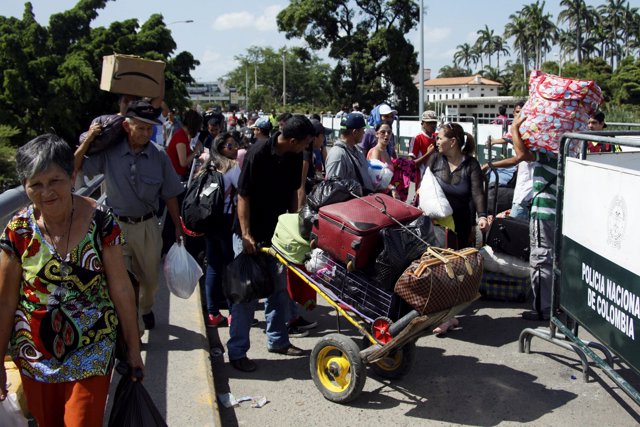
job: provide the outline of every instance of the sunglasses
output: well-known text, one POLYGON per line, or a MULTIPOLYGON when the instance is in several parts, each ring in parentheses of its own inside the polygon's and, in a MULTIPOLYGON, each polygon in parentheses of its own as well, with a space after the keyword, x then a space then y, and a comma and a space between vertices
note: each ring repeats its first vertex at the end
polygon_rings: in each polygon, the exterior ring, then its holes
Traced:
POLYGON ((450 122, 446 122, 441 125, 442 127, 447 126, 448 128, 453 130, 456 127, 461 128, 461 126, 457 123, 450 122))
POLYGON ((238 144, 231 143, 227 143, 222 146, 229 150, 233 149, 237 149, 238 148, 238 144))

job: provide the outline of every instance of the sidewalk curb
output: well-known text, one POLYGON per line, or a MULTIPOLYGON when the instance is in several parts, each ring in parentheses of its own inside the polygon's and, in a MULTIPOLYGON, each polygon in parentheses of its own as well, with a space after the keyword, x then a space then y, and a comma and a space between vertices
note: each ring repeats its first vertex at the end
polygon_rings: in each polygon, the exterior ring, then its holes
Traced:
POLYGON ((198 286, 194 293, 197 294, 198 310, 200 320, 199 325, 199 331, 207 345, 208 346, 203 353, 205 365, 208 369, 206 369, 206 375, 210 390, 213 392, 211 398, 213 425, 216 426, 222 426, 220 415, 220 410, 217 398, 217 394, 211 366, 210 343, 208 338, 207 329, 204 320, 202 306, 202 296, 198 286))

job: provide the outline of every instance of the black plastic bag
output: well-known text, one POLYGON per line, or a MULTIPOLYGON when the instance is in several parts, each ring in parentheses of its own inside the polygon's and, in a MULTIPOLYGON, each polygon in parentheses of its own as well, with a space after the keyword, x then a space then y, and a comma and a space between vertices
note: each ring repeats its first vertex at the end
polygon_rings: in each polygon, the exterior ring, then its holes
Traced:
POLYGON ((307 240, 310 240, 310 237, 313 225, 317 220, 318 212, 311 209, 308 204, 305 204, 299 212, 299 230, 302 237, 307 240))
POLYGON ((380 288, 387 290, 393 290, 397 280, 412 261, 416 260, 427 250, 428 246, 437 244, 437 242, 433 227, 430 218, 426 216, 421 216, 403 228, 398 226, 385 228, 380 231, 384 248, 376 259, 375 266, 375 278, 380 288))
MULTIPOLYGON (((91 124, 100 123, 102 128, 101 133, 95 137, 87 151, 88 156, 102 151, 114 145, 122 140, 126 135, 126 133, 122 126, 125 117, 117 114, 110 114, 96 117, 91 124)), ((80 134, 79 141, 80 145, 86 139, 88 131, 80 134)))
POLYGON ((351 179, 345 179, 333 178, 318 183, 307 196, 307 204, 312 210, 317 212, 322 206, 346 201, 354 198, 353 193, 359 196, 363 196, 362 186, 357 180, 351 179))
POLYGON ((249 255, 243 252, 237 257, 226 267, 225 274, 223 278, 223 289, 225 296, 231 303, 235 304, 247 302, 258 299, 268 297, 273 293, 274 287, 268 267, 269 255, 262 253, 258 253, 254 255, 249 255))
MULTIPOLYGON (((118 384, 114 397, 114 401, 110 415, 108 427, 166 427, 167 425, 141 381, 132 381, 129 366, 124 362, 120 362, 116 369, 122 376, 118 384)), ((139 374, 139 379, 143 376, 139 374)))

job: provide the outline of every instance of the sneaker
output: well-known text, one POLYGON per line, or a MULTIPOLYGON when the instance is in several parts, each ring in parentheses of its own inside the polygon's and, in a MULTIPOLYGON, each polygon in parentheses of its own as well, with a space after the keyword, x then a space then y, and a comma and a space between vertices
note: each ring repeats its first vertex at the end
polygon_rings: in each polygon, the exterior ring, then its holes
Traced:
POLYGON ((155 326, 155 318, 154 314, 151 310, 150 312, 141 316, 146 330, 150 330, 154 328, 155 326))
POLYGON ((267 350, 271 353, 275 353, 290 356, 296 356, 296 357, 304 355, 304 351, 296 346, 290 345, 289 346, 281 349, 269 349, 267 350))
POLYGON ((305 337, 309 335, 309 331, 301 329, 295 326, 289 326, 288 329, 288 333, 289 337, 294 337, 298 338, 305 337))
POLYGON ((256 370, 257 366, 253 361, 249 359, 246 356, 239 359, 230 361, 230 364, 236 369, 243 372, 252 372, 256 370))
POLYGON ((208 318, 206 319, 206 323, 207 327, 218 327, 227 326, 229 323, 227 318, 222 315, 223 314, 218 313, 217 315, 209 314, 208 313, 208 318))
POLYGON ((314 328, 317 326, 317 322, 310 322, 306 320, 301 316, 299 316, 294 320, 289 322, 289 326, 297 328, 303 330, 309 330, 314 328))
POLYGON ((532 321, 548 321, 550 318, 550 314, 547 312, 544 313, 533 310, 529 310, 522 313, 522 319, 532 321))

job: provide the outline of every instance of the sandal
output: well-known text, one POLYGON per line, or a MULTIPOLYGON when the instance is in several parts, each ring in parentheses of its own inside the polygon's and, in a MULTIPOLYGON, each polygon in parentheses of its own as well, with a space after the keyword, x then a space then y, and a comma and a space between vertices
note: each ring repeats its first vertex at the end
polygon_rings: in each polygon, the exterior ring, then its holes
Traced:
POLYGON ((437 327, 431 331, 435 334, 439 336, 444 336, 448 331, 452 330, 459 329, 459 322, 457 318, 453 317, 452 318, 444 322, 437 327))

